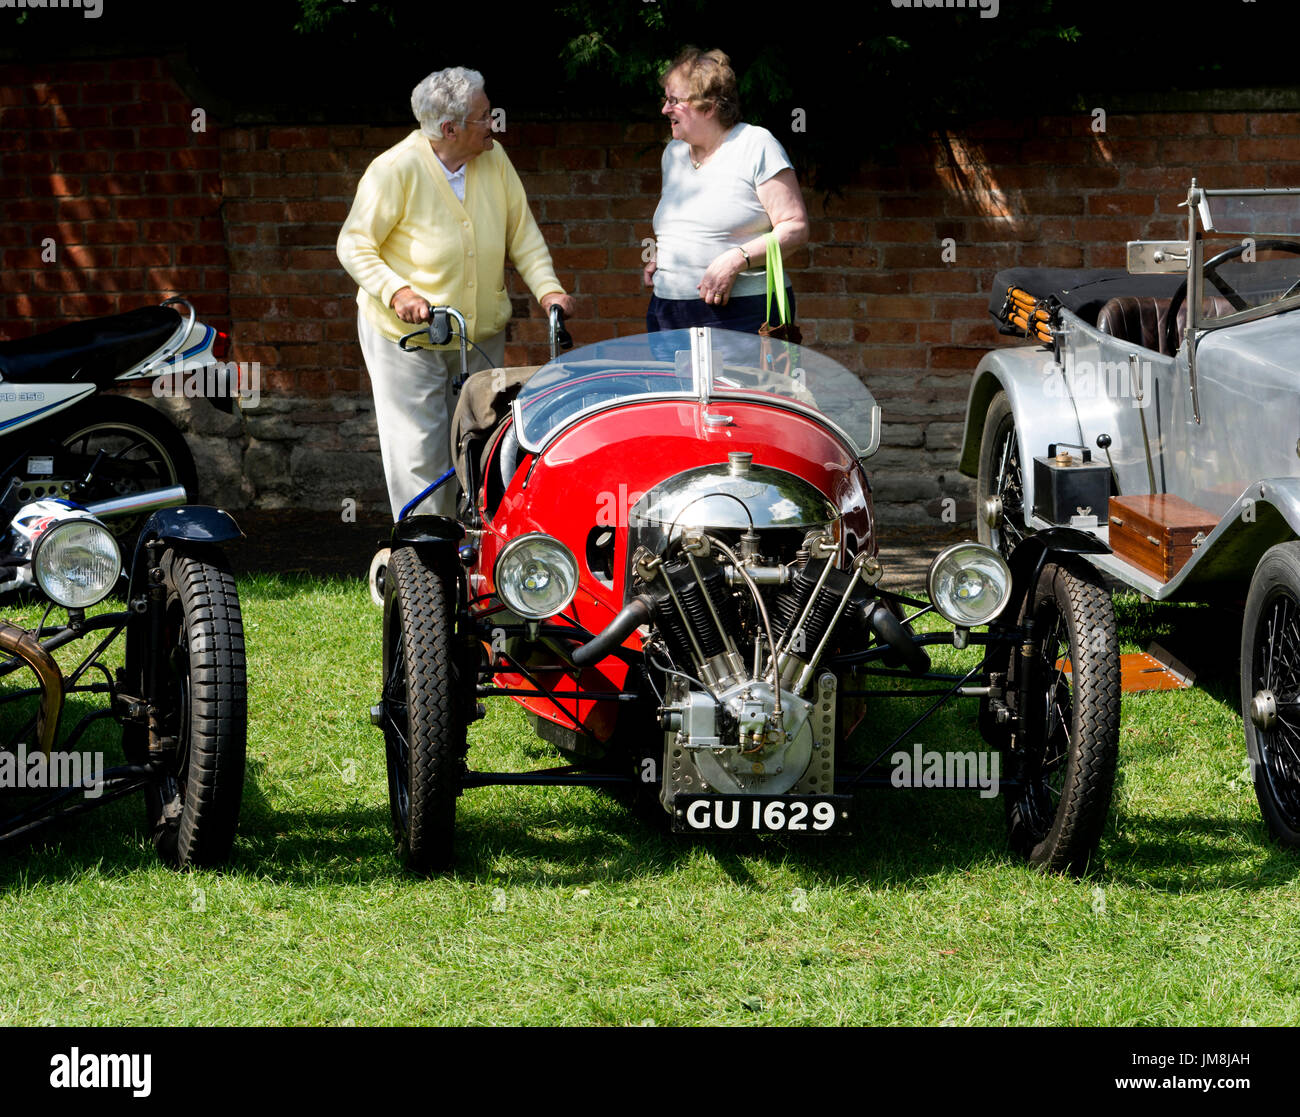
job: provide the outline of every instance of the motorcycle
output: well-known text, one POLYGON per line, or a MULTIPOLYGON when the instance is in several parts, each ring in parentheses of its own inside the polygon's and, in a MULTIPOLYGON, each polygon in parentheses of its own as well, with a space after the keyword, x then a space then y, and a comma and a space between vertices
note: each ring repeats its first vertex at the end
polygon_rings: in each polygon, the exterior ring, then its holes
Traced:
MULTIPOLYGON (((199 321, 190 301, 177 295, 155 306, 79 321, 21 339, 0 342, 0 524, 12 520, 20 508, 36 500, 59 499, 86 505, 179 485, 192 495, 197 489, 195 461, 180 432, 163 414, 140 399, 106 392, 115 386, 154 381, 154 394, 204 395, 229 412, 240 389, 236 367, 227 363, 230 336, 199 321)), ((111 520, 111 531, 126 550, 140 528, 141 515, 123 515, 111 520)))
POLYGON ((246 672, 241 614, 236 584, 219 545, 243 537, 231 516, 217 509, 184 505, 184 488, 172 487, 79 506, 60 499, 41 499, 22 507, 0 539, 0 572, 5 588, 26 587, 48 606, 34 626, 0 618, 0 846, 135 791, 144 791, 146 823, 162 861, 178 868, 219 865, 229 858, 239 813, 246 753, 246 672), (122 763, 106 766, 102 739, 89 732, 105 717, 120 724, 122 763), (124 554, 107 524, 115 518, 146 518, 133 552, 124 554), (126 590, 120 608, 90 613, 122 583, 126 590), (89 637, 88 649, 75 664, 55 653, 89 637), (35 676, 35 685, 17 685, 26 669, 35 676), (109 651, 123 637, 121 660, 109 651), (63 624, 51 615, 57 607, 67 612, 63 624))

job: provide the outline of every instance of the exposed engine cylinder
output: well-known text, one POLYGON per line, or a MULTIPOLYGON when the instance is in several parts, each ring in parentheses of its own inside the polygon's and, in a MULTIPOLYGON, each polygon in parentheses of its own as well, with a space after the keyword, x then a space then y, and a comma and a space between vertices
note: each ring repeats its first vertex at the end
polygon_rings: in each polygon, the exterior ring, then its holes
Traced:
POLYGON ((720 569, 708 558, 697 562, 703 576, 703 591, 686 559, 680 558, 663 566, 663 574, 672 586, 671 593, 662 581, 655 583, 653 594, 655 619, 668 645, 671 656, 678 663, 691 663, 693 658, 693 647, 682 618, 683 612, 706 660, 722 654, 726 650, 722 633, 737 633, 739 628, 735 605, 720 569), (714 620, 704 596, 706 591, 722 624, 722 632, 714 620))

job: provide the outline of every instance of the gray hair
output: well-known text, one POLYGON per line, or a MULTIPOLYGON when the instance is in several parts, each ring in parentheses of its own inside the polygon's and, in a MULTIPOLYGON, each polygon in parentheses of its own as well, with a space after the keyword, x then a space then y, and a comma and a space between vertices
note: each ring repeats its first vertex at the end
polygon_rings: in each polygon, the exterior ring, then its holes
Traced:
POLYGON ((430 74, 412 90, 411 107, 424 135, 433 139, 442 139, 442 125, 447 122, 461 122, 466 121, 473 95, 484 88, 484 80, 480 72, 460 67, 453 67, 430 74))

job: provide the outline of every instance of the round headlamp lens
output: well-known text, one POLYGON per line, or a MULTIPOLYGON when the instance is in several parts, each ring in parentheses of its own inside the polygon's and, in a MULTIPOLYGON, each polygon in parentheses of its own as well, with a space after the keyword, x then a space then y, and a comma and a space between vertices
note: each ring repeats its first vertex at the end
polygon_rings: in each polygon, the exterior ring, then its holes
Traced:
POLYGON ((997 551, 976 543, 960 543, 943 550, 933 561, 928 578, 928 590, 932 604, 949 622, 962 627, 985 625, 1001 612, 1010 597, 1012 580, 1009 568, 997 551))
POLYGON ((534 533, 514 539, 504 547, 497 561, 494 578, 498 595, 513 612, 526 619, 538 620, 548 618, 562 611, 572 600, 578 584, 578 566, 572 552, 560 541, 544 534, 534 533))
POLYGON ((100 601, 112 590, 121 570, 121 555, 115 538, 104 525, 91 518, 76 518, 53 525, 38 538, 32 560, 34 577, 44 593, 57 604, 65 608, 86 608, 100 601))

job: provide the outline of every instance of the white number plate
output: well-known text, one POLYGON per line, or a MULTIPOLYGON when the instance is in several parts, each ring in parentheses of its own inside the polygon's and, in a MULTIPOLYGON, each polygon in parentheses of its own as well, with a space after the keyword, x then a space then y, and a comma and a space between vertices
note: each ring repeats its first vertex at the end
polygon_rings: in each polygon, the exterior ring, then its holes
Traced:
POLYGON ((712 832, 824 833, 845 828, 851 796, 819 796, 675 795, 672 827, 674 831, 699 833, 712 832))

